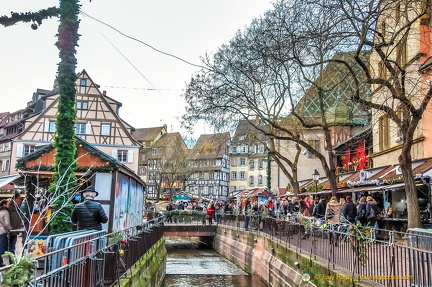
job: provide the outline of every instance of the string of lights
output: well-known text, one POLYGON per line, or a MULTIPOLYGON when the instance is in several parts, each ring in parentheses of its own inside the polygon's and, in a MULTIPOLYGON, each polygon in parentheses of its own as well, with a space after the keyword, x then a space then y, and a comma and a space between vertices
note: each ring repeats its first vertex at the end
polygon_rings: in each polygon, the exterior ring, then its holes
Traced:
POLYGON ((105 85, 101 85, 102 87, 116 89, 128 89, 139 90, 156 91, 184 91, 184 89, 174 89, 170 88, 162 89, 151 88, 137 87, 133 87, 119 86, 105 85))
POLYGON ((104 38, 115 48, 117 52, 119 52, 122 57, 140 74, 153 88, 155 90, 162 96, 164 95, 160 92, 160 90, 155 87, 150 81, 127 57, 111 42, 103 33, 101 33, 104 38))
POLYGON ((143 41, 128 35, 122 32, 111 25, 110 25, 105 22, 93 17, 81 10, 80 13, 85 16, 106 26, 112 29, 125 37, 137 42, 138 42, 154 50, 159 53, 172 57, 181 61, 189 65, 194 66, 199 68, 208 69, 205 67, 200 65, 194 64, 182 58, 177 56, 170 53, 165 52, 158 49, 143 41))

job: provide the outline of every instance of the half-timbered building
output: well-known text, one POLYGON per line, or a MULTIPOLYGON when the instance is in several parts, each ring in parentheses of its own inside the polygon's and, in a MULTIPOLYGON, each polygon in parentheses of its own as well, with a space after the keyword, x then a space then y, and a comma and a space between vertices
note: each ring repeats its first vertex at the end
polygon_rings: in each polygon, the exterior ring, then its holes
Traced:
POLYGON ((194 169, 194 174, 187 180, 185 189, 188 194, 201 198, 202 197, 210 199, 227 199, 229 191, 229 177, 230 159, 229 155, 230 139, 229 133, 220 133, 216 134, 211 134, 201 135, 193 148, 190 152, 189 159, 189 169, 194 169))
MULTIPOLYGON (((120 118, 119 111, 121 103, 107 96, 105 91, 101 92, 98 86, 84 69, 78 76, 76 82, 76 108, 77 112, 76 129, 76 135, 105 153, 110 155, 135 172, 138 172, 138 157, 140 145, 132 136, 133 127, 120 118)), ((12 123, 4 128, 12 130, 7 140, 10 144, 10 162, 9 175, 19 172, 14 168, 17 160, 52 142, 56 132, 55 124, 59 99, 59 95, 54 87, 53 91, 42 90, 38 89, 22 114, 22 119, 12 123)))

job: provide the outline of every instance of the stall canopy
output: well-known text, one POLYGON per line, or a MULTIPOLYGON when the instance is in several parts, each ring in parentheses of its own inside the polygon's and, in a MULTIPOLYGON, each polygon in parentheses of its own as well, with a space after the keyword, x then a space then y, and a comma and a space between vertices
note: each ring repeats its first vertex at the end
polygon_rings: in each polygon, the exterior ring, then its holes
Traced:
POLYGON ((11 175, 0 177, 0 189, 14 189, 15 187, 15 185, 11 183, 17 179, 21 177, 21 175, 19 174, 14 174, 12 175, 11 175))

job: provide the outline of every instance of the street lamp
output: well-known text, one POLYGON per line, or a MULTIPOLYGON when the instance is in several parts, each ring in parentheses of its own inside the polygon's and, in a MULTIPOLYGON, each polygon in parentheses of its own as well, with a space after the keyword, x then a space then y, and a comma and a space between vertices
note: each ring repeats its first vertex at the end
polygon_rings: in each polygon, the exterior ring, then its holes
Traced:
POLYGON ((320 177, 320 175, 318 171, 316 170, 318 169, 315 169, 313 175, 312 173, 312 178, 315 182, 315 192, 317 192, 317 183, 320 177))

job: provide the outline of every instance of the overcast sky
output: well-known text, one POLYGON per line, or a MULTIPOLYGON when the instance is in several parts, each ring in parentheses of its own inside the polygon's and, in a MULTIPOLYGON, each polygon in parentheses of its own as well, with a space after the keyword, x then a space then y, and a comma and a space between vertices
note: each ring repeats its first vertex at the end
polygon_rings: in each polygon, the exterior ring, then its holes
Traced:
MULTIPOLYGON (((180 96, 191 76, 198 68, 157 52, 146 46, 121 35, 113 29, 81 14, 79 32, 81 36, 77 53, 77 73, 85 69, 94 81, 107 91, 107 95, 121 102, 120 116, 135 128, 151 127, 166 124, 169 131, 178 131, 184 134, 177 119, 184 112, 184 102, 180 96)), ((231 39, 237 31, 250 24, 253 18, 261 16, 267 10, 272 8, 271 0, 100 0, 82 0, 82 11, 94 18, 110 25, 128 36, 136 38, 164 52, 172 54, 194 64, 201 64, 199 58, 205 54, 215 52, 219 46, 231 39)), ((29 23, 20 23, 10 27, 0 26, 0 53, 1 61, 0 80, 1 112, 14 111, 24 108, 37 88, 52 89, 59 61, 57 49, 54 45, 58 26, 58 18, 46 19, 37 30, 32 30, 29 23)), ((58 6, 58 1, 38 0, 1 0, 0 15, 10 15, 10 11, 19 12, 36 11, 48 7, 58 6)), ((198 133, 213 133, 208 127, 198 133)))

